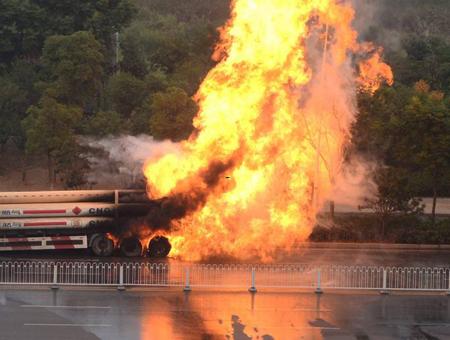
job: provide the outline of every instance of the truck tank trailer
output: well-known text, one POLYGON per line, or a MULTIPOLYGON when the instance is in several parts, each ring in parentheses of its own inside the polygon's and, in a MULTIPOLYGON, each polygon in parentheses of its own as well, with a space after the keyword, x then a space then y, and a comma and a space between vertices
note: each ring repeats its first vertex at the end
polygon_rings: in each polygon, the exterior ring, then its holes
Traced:
POLYGON ((162 236, 153 237, 148 244, 143 245, 136 236, 118 237, 122 231, 122 223, 146 215, 151 207, 151 203, 148 199, 145 191, 137 190, 79 190, 75 191, 4 192, 0 193, 0 251, 63 249, 90 249, 95 256, 112 256, 117 248, 123 256, 139 256, 145 253, 154 257, 166 257, 170 251, 171 247, 168 239, 162 236))

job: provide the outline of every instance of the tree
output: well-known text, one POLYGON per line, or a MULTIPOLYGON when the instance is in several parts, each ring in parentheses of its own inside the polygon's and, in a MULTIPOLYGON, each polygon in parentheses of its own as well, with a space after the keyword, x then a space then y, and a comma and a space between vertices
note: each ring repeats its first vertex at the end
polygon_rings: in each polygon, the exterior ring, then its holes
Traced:
POLYGON ((27 106, 26 93, 15 84, 5 77, 0 77, 0 88, 2 89, 0 92, 0 149, 11 137, 20 135, 20 130, 21 128, 20 123, 27 106))
POLYGON ((152 71, 147 74, 144 80, 145 81, 148 92, 153 93, 165 90, 168 87, 167 74, 160 70, 154 70, 156 71, 152 71))
POLYGON ((30 1, 24 1, 6 0, 0 2, 0 21, 3 25, 0 25, 0 61, 3 63, 10 63, 17 57, 26 57, 30 59, 38 59, 44 38, 45 18, 38 5, 30 1))
POLYGON ((78 107, 65 105, 60 103, 54 98, 48 95, 44 95, 36 106, 31 106, 28 110, 28 115, 23 121, 23 125, 27 139, 26 146, 27 153, 44 153, 48 159, 48 174, 50 187, 53 188, 56 181, 56 174, 55 163, 64 156, 67 150, 74 149, 74 145, 76 145, 75 130, 82 117, 82 112, 78 107))
POLYGON ((136 77, 142 79, 148 72, 151 68, 148 62, 142 39, 139 35, 127 32, 122 40, 121 45, 121 51, 122 59, 120 63, 120 70, 131 74, 136 77))
POLYGON ((391 167, 380 167, 374 172, 372 177, 377 188, 375 194, 371 197, 365 197, 365 205, 360 208, 363 209, 368 208, 373 210, 379 219, 381 227, 380 234, 383 239, 385 236, 386 225, 393 214, 399 213, 404 215, 421 213, 423 210, 420 200, 416 198, 414 184, 408 173, 404 169, 400 169, 391 167))
MULTIPOLYGON (((130 23, 136 12, 135 8, 130 0, 116 0, 112 1, 94 0, 75 1, 69 0, 26 0, 22 1, 12 0, 2 0, 0 4, 0 50, 0 62, 9 63, 17 58, 22 58, 38 60, 44 42, 49 35, 69 35, 78 31, 90 31, 109 51, 112 50, 112 34, 120 31, 130 23)), ((115 53, 111 51, 110 55, 115 53)))
MULTIPOLYGON (((353 143, 358 151, 363 152, 377 160, 389 168, 398 169, 406 173, 416 196, 433 195, 432 219, 434 224, 437 195, 449 193, 450 181, 448 174, 450 170, 450 112, 448 102, 442 92, 432 91, 426 81, 418 81, 414 88, 406 88, 402 86, 389 89, 381 89, 372 97, 363 94, 359 96, 359 105, 360 111, 356 122, 353 127, 353 143)), ((393 179, 392 175, 384 178, 384 180, 393 179)))
POLYGON ((34 82, 37 78, 37 74, 36 67, 25 61, 18 60, 9 66, 8 71, 0 76, 0 87, 3 91, 0 91, 0 148, 8 140, 12 140, 22 151, 24 142, 23 137, 23 131, 21 125, 21 120, 25 117, 27 108, 38 98, 37 93, 33 85, 34 82))
MULTIPOLYGON (((144 9, 139 19, 134 22, 123 34, 121 68, 139 78, 144 78, 146 74, 157 71, 165 73, 171 86, 182 87, 190 96, 195 92, 202 78, 214 63, 210 58, 213 47, 217 39, 216 25, 211 23, 211 18, 204 16, 196 16, 194 7, 199 5, 198 2, 186 4, 182 4, 178 1, 178 9, 173 8, 172 13, 166 11, 167 3, 156 3, 141 5, 144 9), (183 6, 182 12, 177 11, 183 6), (175 11, 180 16, 174 16, 175 11)), ((205 8, 209 8, 210 12, 214 11, 213 6, 200 0, 205 8)), ((169 6, 172 10, 172 5, 177 6, 173 3, 169 6)), ((222 22, 226 20, 225 15, 222 22)))
POLYGON ((448 93, 450 90, 450 44, 443 39, 435 37, 431 38, 421 38, 413 37, 405 40, 404 45, 406 52, 406 57, 394 61, 393 66, 399 69, 398 75, 401 80, 412 86, 419 80, 424 80, 433 88, 448 93), (404 65, 399 65, 400 62, 404 65))
POLYGON ((113 111, 98 111, 94 116, 87 120, 84 124, 84 133, 90 135, 97 137, 103 137, 111 135, 117 135, 123 131, 123 122, 120 116, 117 112, 113 111))
POLYGON ((146 83, 130 74, 125 72, 120 72, 111 77, 108 90, 110 99, 112 103, 112 108, 123 117, 129 117, 135 108, 141 104, 147 94, 146 83))
POLYGON ((44 46, 42 59, 48 73, 50 81, 50 85, 55 91, 59 100, 71 105, 77 105, 82 107, 87 110, 95 104, 95 98, 99 96, 102 85, 104 58, 102 52, 102 46, 90 32, 80 31, 68 36, 52 36, 47 39, 44 46))
POLYGON ((355 122, 352 126, 352 143, 358 153, 363 153, 370 159, 379 161, 387 165, 397 166, 396 161, 393 151, 399 137, 394 132, 393 122, 401 111, 402 112, 409 101, 412 91, 410 88, 403 86, 397 86, 393 87, 382 87, 373 95, 366 93, 358 93, 358 111, 355 122))
POLYGON ((433 198, 432 213, 432 221, 435 222, 435 215, 436 201, 440 191, 450 187, 450 107, 445 104, 443 93, 430 91, 427 83, 422 81, 416 84, 414 93, 405 109, 394 122, 394 131, 400 136, 395 148, 395 154, 404 167, 410 169, 411 173, 419 173, 423 184, 431 189, 433 198))
POLYGON ((157 12, 165 15, 169 14, 175 16, 178 21, 187 22, 197 21, 204 18, 217 25, 222 24, 229 16, 230 0, 191 0, 188 2, 181 0, 153 0, 149 2, 145 1, 140 4, 141 11, 144 13, 150 12, 157 12))
POLYGON ((135 111, 131 114, 129 121, 130 129, 130 133, 134 135, 147 134, 151 134, 149 121, 152 115, 152 99, 153 95, 149 95, 135 111))
POLYGON ((166 91, 157 93, 152 96, 151 105, 150 132, 157 139, 171 139, 175 141, 181 140, 187 138, 193 130, 192 121, 197 111, 197 104, 188 96, 184 90, 174 87, 169 87, 166 91))
POLYGON ((55 162, 55 173, 62 181, 65 187, 69 189, 80 189, 88 183, 86 176, 87 172, 91 169, 87 155, 88 148, 81 145, 75 142, 64 143, 56 153, 55 162))

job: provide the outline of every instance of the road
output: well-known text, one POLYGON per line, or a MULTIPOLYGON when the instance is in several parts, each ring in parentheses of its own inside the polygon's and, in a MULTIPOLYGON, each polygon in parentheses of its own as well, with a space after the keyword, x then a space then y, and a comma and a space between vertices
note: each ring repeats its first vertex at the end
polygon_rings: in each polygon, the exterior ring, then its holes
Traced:
POLYGON ((328 293, 321 295, 311 293, 259 292, 254 295, 247 292, 233 292, 193 291, 185 294, 177 289, 148 291, 133 290, 129 291, 68 289, 53 291, 46 289, 3 289, 0 293, 0 339, 72 339, 76 340, 105 339, 232 339, 236 340, 261 339, 450 339, 450 298, 444 295, 421 295, 417 296, 395 295, 328 293))
MULTIPOLYGON (((450 249, 391 249, 389 248, 369 249, 363 245, 357 248, 351 248, 330 244, 329 248, 317 248, 305 246, 294 250, 287 255, 281 255, 273 262, 282 263, 336 264, 345 265, 414 266, 426 266, 433 267, 450 265, 450 249)), ((3 253, 0 256, 0 261, 19 261, 23 260, 46 261, 86 261, 119 262, 135 261, 155 262, 155 259, 143 258, 97 258, 85 255, 83 252, 75 251, 63 255, 61 252, 51 252, 3 253)), ((238 263, 241 259, 219 258, 215 258, 208 261, 210 263, 238 263)), ((176 259, 165 259, 160 261, 178 262, 176 259)), ((258 261, 250 261, 254 263, 258 261)))

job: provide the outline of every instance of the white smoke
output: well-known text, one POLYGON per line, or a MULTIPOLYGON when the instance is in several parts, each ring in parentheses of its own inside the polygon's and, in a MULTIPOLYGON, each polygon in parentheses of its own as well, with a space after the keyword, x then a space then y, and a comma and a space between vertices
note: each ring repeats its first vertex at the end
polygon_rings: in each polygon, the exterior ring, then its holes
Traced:
POLYGON ((79 141, 83 145, 88 147, 92 150, 86 155, 90 165, 90 171, 87 176, 88 182, 99 187, 130 188, 145 188, 145 181, 143 175, 143 166, 146 160, 169 153, 179 153, 179 145, 168 140, 162 141, 157 141, 151 136, 145 135, 133 136, 125 135, 117 137, 106 137, 101 139, 97 139, 90 137, 84 137, 79 141))
POLYGON ((377 164, 355 156, 350 160, 344 164, 335 181, 329 200, 334 201, 336 205, 342 206, 342 209, 350 208, 353 210, 358 208, 358 206, 363 205, 365 198, 373 196, 376 191, 376 185, 372 179, 372 174, 377 164))

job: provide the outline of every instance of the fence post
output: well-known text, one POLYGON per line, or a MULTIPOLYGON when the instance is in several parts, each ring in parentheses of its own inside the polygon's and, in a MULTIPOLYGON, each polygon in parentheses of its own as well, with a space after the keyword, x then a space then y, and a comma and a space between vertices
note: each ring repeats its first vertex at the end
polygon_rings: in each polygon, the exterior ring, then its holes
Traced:
POLYGON ((51 289, 55 290, 59 289, 58 284, 58 264, 54 264, 53 271, 53 279, 51 289))
POLYGON ((447 285, 448 283, 447 291, 447 295, 450 296, 450 270, 448 270, 448 273, 447 278, 448 280, 447 285))
POLYGON ((187 292, 191 291, 190 280, 190 271, 189 267, 186 267, 185 272, 185 285, 183 289, 186 293, 187 292))
POLYGON ((117 290, 122 291, 126 290, 125 289, 124 283, 124 279, 123 264, 120 264, 119 269, 119 286, 118 284, 117 290))
POLYGON ((255 284, 255 269, 256 268, 252 267, 251 274, 251 287, 247 290, 252 293, 256 293, 257 291, 255 284))
POLYGON ((323 292, 321 288, 321 268, 318 268, 317 271, 317 284, 315 292, 317 294, 322 294, 323 292))
POLYGON ((387 271, 384 267, 383 269, 383 273, 382 284, 382 291, 381 289, 380 294, 385 295, 389 294, 388 290, 387 289, 387 271))

